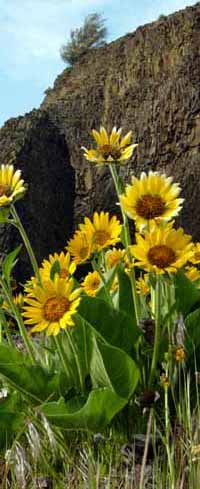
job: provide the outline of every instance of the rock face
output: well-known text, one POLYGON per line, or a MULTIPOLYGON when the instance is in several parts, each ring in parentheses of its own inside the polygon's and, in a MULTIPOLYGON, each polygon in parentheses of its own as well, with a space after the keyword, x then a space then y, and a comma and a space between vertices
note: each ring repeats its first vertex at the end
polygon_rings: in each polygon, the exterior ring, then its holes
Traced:
POLYGON ((23 204, 19 204, 22 213, 27 209, 27 221, 31 230, 32 240, 40 259, 50 250, 61 248, 72 225, 72 221, 76 224, 86 215, 91 215, 95 209, 105 209, 115 211, 116 198, 108 170, 104 167, 96 167, 84 160, 81 150, 82 145, 87 147, 91 145, 90 131, 94 127, 98 129, 101 123, 110 130, 114 125, 124 127, 124 132, 133 130, 134 138, 139 144, 138 148, 129 164, 123 167, 122 172, 127 180, 134 173, 139 175, 142 170, 155 169, 174 175, 176 181, 181 182, 185 199, 184 209, 179 222, 193 235, 195 240, 200 240, 200 44, 200 2, 196 5, 147 25, 102 48, 92 51, 82 58, 78 64, 72 68, 67 68, 56 80, 53 88, 49 89, 39 111, 35 111, 25 117, 8 121, 0 131, 0 162, 16 158, 16 166, 22 165, 26 179, 30 182, 30 192, 23 204))
MULTIPOLYGON (((51 121, 46 113, 38 110, 31 113, 27 116, 9 120, 1 130, 0 145, 0 163, 13 161, 14 165, 22 170, 23 177, 28 186, 28 191, 23 199, 18 202, 16 206, 19 214, 24 224, 38 259, 40 261, 51 252, 62 250, 66 244, 66 240, 72 230, 75 187, 75 173, 69 162, 69 155, 66 141, 51 121)), ((17 231, 11 226, 0 226, 0 253, 15 247, 20 240, 17 231)), ((22 250, 18 267, 18 276, 24 278, 30 274, 30 265, 24 249, 22 250)))

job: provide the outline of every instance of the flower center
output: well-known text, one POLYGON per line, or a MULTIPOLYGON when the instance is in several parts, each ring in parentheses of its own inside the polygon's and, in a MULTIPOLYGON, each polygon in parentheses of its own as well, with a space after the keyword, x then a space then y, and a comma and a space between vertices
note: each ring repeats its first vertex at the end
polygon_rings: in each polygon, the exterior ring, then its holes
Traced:
POLYGON ((89 248, 87 247, 82 247, 79 252, 79 255, 81 259, 85 259, 88 255, 89 248))
POLYGON ((68 299, 65 297, 56 297, 56 296, 48 299, 44 305, 43 310, 45 319, 52 322, 58 320, 63 316, 65 312, 69 310, 70 303, 68 299))
POLYGON ((100 230, 99 230, 95 232, 95 244, 98 245, 103 246, 107 241, 108 240, 110 239, 110 234, 108 232, 100 230))
POLYGON ((98 288, 100 284, 100 279, 96 278, 95 278, 91 281, 90 286, 92 290, 94 290, 98 289, 98 288))
POLYGON ((195 252, 194 255, 195 260, 200 260, 200 252, 195 252))
POLYGON ((115 160, 119 159, 121 155, 121 153, 120 149, 114 146, 109 144, 106 144, 99 147, 99 151, 105 160, 107 160, 109 157, 110 156, 115 160))
POLYGON ((6 184, 0 184, 0 197, 2 197, 4 195, 8 196, 10 192, 10 186, 6 184))
POLYGON ((69 274, 68 275, 68 270, 66 269, 61 269, 60 273, 60 277, 64 279, 67 278, 69 274))
POLYGON ((136 204, 136 211, 139 216, 144 218, 148 220, 153 219, 157 217, 162 216, 165 210, 165 203, 160 196, 156 195, 146 194, 139 198, 136 204))
POLYGON ((148 253, 148 258, 149 262, 153 265, 156 265, 158 268, 163 269, 165 268, 175 261, 176 257, 175 253, 172 249, 165 245, 158 245, 151 248, 150 249, 148 253))

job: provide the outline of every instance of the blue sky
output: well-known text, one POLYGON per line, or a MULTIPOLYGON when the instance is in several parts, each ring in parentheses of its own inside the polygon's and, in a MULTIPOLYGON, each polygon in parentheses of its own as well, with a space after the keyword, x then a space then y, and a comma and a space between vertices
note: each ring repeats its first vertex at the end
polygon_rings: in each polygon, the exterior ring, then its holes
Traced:
POLYGON ((107 27, 109 32, 108 41, 113 40, 129 32, 134 31, 138 26, 157 19, 162 14, 166 15, 170 13, 196 3, 196 1, 184 0, 50 0, 0 0, 0 43, 1 47, 0 64, 0 126, 9 118, 24 114, 40 104, 44 96, 44 90, 52 85, 56 77, 66 66, 60 58, 59 49, 69 38, 70 30, 81 25, 86 15, 95 12, 101 12, 107 20, 107 27))

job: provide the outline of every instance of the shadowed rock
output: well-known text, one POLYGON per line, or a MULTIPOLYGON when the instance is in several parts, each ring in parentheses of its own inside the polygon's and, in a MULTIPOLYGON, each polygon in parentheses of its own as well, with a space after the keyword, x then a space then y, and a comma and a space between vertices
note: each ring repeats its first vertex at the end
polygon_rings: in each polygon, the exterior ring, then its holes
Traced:
MULTIPOLYGON (((59 134, 58 130, 45 112, 34 111, 22 118, 12 119, 5 124, 0 135, 0 163, 6 163, 12 160, 16 169, 20 167, 24 179, 28 186, 28 190, 24 198, 16 203, 16 207, 27 232, 29 236, 39 262, 51 252, 62 250, 66 244, 67 238, 72 231, 73 219, 74 189, 75 184, 74 171, 70 165, 68 149, 64 137, 59 134)), ((1 253, 13 248, 20 240, 17 230, 10 226, 0 226, 0 249, 1 253)), ((24 248, 20 255, 20 260, 18 266, 18 273, 20 278, 29 276, 31 269, 24 248)))

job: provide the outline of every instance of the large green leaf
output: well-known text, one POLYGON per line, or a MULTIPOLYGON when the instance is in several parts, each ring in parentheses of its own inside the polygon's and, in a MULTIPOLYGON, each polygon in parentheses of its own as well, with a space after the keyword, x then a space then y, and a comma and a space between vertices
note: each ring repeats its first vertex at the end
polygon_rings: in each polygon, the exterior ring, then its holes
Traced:
POLYGON ((137 385, 139 378, 139 371, 135 363, 124 351, 110 345, 87 323, 86 336, 86 342, 89 341, 89 346, 86 365, 92 382, 92 391, 89 393, 88 398, 79 396, 67 402, 62 399, 58 402, 45 403, 42 408, 45 415, 56 425, 65 427, 67 429, 85 429, 96 430, 101 429, 123 408, 134 391, 137 385))
MULTIPOLYGON (((32 402, 40 402, 47 399, 49 396, 58 398, 62 391, 60 385, 62 378, 62 372, 50 372, 42 367, 38 364, 32 365, 28 356, 24 354, 15 348, 2 344, 0 346, 0 373, 19 391, 30 398, 32 402)), ((66 385, 64 389, 68 389, 66 385)), ((70 384, 68 388, 72 387, 70 384)))
POLYGON ((121 397, 128 400, 128 399, 132 394, 136 387, 140 376, 138 368, 133 360, 125 352, 102 341, 101 338, 97 338, 93 334, 93 346, 90 369, 92 382, 94 387, 107 387, 113 390, 121 397))
POLYGON ((9 442, 14 438, 16 432, 21 429, 24 424, 25 419, 24 414, 22 411, 22 407, 19 396, 17 392, 12 392, 14 393, 9 394, 7 398, 0 399, 0 448, 5 450, 8 446, 9 442))
POLYGON ((69 430, 70 429, 88 430, 95 431, 103 429, 124 406, 125 400, 121 398, 113 391, 106 387, 94 390, 89 394, 88 398, 84 403, 84 399, 80 397, 67 402, 62 398, 57 402, 46 403, 42 407, 42 411, 49 420, 54 424, 69 430))
POLYGON ((195 284, 188 279, 182 271, 179 271, 176 275, 174 280, 175 288, 175 295, 177 307, 177 310, 183 313, 184 317, 191 311, 194 306, 198 303, 200 304, 200 290, 196 288, 195 284))
POLYGON ((84 297, 79 307, 79 314, 89 323, 112 345, 119 347, 130 354, 132 353, 134 344, 141 332, 141 330, 135 325, 135 319, 123 311, 119 311, 106 302, 101 299, 88 297, 84 297))

